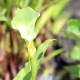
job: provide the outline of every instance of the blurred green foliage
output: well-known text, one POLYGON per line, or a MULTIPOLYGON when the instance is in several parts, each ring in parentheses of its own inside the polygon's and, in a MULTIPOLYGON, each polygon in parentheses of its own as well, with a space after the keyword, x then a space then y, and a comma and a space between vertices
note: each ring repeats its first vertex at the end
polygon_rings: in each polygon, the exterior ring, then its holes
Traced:
POLYGON ((80 78, 80 65, 73 65, 69 66, 63 67, 72 74, 75 75, 75 76, 80 78))
MULTIPOLYGON (((26 41, 24 37, 26 37, 21 33, 23 32, 19 32, 19 28, 18 30, 17 25, 21 24, 25 24, 26 26, 25 31, 27 28, 27 32, 24 32, 24 34, 27 33, 32 41, 35 37, 35 40, 32 42, 38 45, 42 43, 40 38, 38 39, 40 39, 37 44, 36 40, 37 41, 36 35, 37 37, 42 34, 40 33, 42 28, 45 27, 45 30, 48 30, 45 32, 45 36, 47 35, 51 36, 51 34, 50 33, 54 34, 52 35, 57 34, 55 35, 59 34, 60 31, 64 24, 68 19, 71 15, 67 14, 63 15, 63 12, 66 6, 69 1, 70 0, 0 0, 0 14, 1 30, 2 35, 1 38, 0 43, 0 47, 1 51, 3 48, 7 55, 6 59, 7 58, 10 62, 12 58, 13 65, 16 69, 9 71, 12 73, 12 77, 14 77, 14 72, 13 72, 14 70, 16 74, 19 64, 19 60, 23 59, 28 60, 28 52, 27 48, 28 42, 26 41), (36 11, 31 10, 30 12, 28 9, 28 7, 30 7, 36 11), (49 31, 46 26, 47 26, 48 23, 50 28, 50 32, 49 31), (17 27, 18 31, 16 31, 11 27, 15 28, 16 29, 17 27), (21 11, 19 10, 23 10, 23 9, 25 10, 20 12, 21 11), (11 25, 11 20, 12 22, 12 27, 11 25), (19 12, 15 12, 18 11, 20 11, 19 12), (15 13, 17 15, 14 15, 15 13), (28 18, 26 17, 27 15, 28 17, 28 18), (12 17, 13 18, 13 22, 12 19, 12 17), (39 15, 40 12, 40 17, 39 15), (15 62, 16 59, 16 64, 15 62), (22 39, 23 37, 24 39, 22 39), (14 16, 14 19, 13 17, 14 16), (20 19, 17 19, 18 18, 20 19)), ((35 67, 36 71, 38 68, 37 68, 40 63, 41 59, 44 54, 44 53, 48 46, 44 46, 46 45, 50 42, 48 41, 42 44, 39 48, 36 53, 37 54, 35 60, 36 58, 35 62, 39 64, 36 64, 36 69, 35 67), (42 49, 42 53, 41 51, 42 49), (40 53, 40 57, 39 55, 40 53)), ((25 77, 27 73, 28 78, 32 78, 31 77, 30 73, 31 74, 29 65, 30 67, 29 63, 26 63, 25 68, 21 70, 18 75, 20 78, 19 80, 22 80, 23 77, 25 78, 23 80, 24 80, 27 78, 25 77), (26 69, 30 71, 25 72, 26 69), (20 72, 24 73, 25 74, 21 74, 20 72)), ((62 52, 64 50, 60 49, 58 50, 53 52, 48 56, 44 59, 46 59, 46 61, 62 52)), ((10 64, 6 66, 10 66, 12 70, 11 64, 10 64)), ((17 76, 14 80, 18 79, 19 77, 17 79, 17 76)), ((47 37, 45 38, 47 39, 49 38, 47 37)), ((51 37, 54 38, 54 36, 51 37)), ((29 39, 27 38, 26 38, 27 40, 29 39)), ((36 46, 37 47, 38 49, 38 46, 36 46)), ((46 37, 42 37, 44 38, 46 37)), ((37 71, 36 72, 37 74, 37 71)))
MULTIPOLYGON (((47 1, 43 0, 38 0, 40 1, 34 0, 5 0, 7 1, 3 0, 0 0, 0 6, 1 10, 0 17, 0 21, 2 22, 1 26, 2 24, 2 32, 5 36, 2 37, 5 37, 6 36, 6 39, 3 41, 6 43, 5 47, 7 52, 10 53, 16 53, 14 54, 20 53, 21 56, 23 52, 24 54, 26 50, 27 53, 26 47, 25 49, 25 44, 22 43, 24 43, 22 39, 21 38, 21 34, 20 36, 19 31, 16 36, 18 38, 16 42, 16 39, 14 39, 15 37, 16 32, 12 29, 11 24, 12 16, 13 18, 16 8, 25 8, 29 6, 33 8, 35 10, 39 12, 41 12, 41 14, 36 23, 36 29, 37 33, 40 33, 40 29, 41 31, 42 27, 45 27, 49 20, 51 23, 50 19, 51 21, 51 17, 54 21, 55 20, 51 25, 52 25, 54 26, 50 26, 51 32, 53 32, 53 34, 58 34, 63 25, 66 21, 68 18, 67 16, 66 18, 64 14, 64 19, 60 18, 62 19, 57 18, 62 15, 63 10, 68 2, 70 1, 68 0, 58 0, 60 1, 56 0, 45 0, 47 1), (15 52, 10 52, 13 51, 15 52), (56 18, 53 18, 54 17, 56 18), (62 24, 59 24, 60 23, 62 24), (12 46, 14 47, 11 47, 12 46)), ((29 33, 29 35, 30 35, 34 34, 32 32, 32 29, 29 33)), ((21 15, 20 15, 18 16, 23 16, 21 15)), ((12 26, 15 27, 15 25, 12 26)), ((47 35, 47 30, 46 33, 47 35)), ((21 18, 20 20, 22 20, 21 18)))
POLYGON ((45 59, 41 62, 44 63, 54 57, 59 54, 63 51, 63 49, 59 49, 55 51, 54 51, 47 56, 46 55, 45 59))
POLYGON ((80 40, 80 35, 79 37, 80 33, 80 20, 70 20, 68 23, 67 30, 63 30, 62 32, 69 38, 76 40, 80 40))
POLYGON ((70 53, 70 57, 74 60, 80 60, 80 45, 78 43, 70 53))
MULTIPOLYGON (((80 20, 72 19, 74 20, 69 20, 67 26, 67 30, 62 30, 62 31, 64 34, 65 35, 69 38, 76 40, 79 40, 80 42, 80 20)), ((74 60, 79 61, 80 59, 80 44, 77 44, 70 53, 70 58, 74 60)), ((65 69, 76 76, 80 78, 80 65, 70 65, 72 66, 68 66, 64 67, 65 69)))

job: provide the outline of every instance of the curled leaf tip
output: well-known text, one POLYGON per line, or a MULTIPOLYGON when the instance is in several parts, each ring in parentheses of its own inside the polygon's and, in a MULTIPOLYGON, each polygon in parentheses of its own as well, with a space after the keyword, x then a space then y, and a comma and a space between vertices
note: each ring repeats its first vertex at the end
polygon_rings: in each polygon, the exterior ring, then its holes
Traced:
POLYGON ((57 39, 53 39, 51 40, 55 40, 57 39))

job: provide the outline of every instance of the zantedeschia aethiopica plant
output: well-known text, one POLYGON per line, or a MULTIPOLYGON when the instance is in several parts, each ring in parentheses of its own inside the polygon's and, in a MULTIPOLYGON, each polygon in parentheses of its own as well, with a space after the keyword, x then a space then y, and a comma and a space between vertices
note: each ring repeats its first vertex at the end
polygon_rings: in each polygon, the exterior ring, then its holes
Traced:
POLYGON ((39 46, 37 50, 36 49, 33 43, 32 42, 36 36, 37 36, 38 32, 37 28, 35 27, 35 23, 37 19, 40 15, 39 13, 35 12, 32 8, 28 7, 27 8, 21 9, 17 9, 15 12, 15 14, 12 21, 12 27, 17 30, 21 33, 21 37, 28 41, 29 42, 27 46, 28 48, 29 61, 25 64, 25 66, 18 74, 14 79, 15 80, 35 80, 36 75, 38 70, 39 64, 40 66, 41 58, 43 57, 46 50, 53 40, 53 39, 48 40, 43 43, 43 44, 39 46))

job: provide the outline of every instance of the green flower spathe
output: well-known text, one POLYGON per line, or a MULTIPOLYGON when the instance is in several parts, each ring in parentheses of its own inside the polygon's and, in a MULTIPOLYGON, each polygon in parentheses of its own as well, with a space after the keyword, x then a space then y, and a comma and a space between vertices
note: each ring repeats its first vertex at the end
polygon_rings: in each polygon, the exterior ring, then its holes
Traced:
POLYGON ((15 14, 11 23, 13 28, 18 30, 21 34, 22 38, 27 39, 25 40, 31 41, 36 37, 38 33, 37 34, 37 30, 35 26, 35 23, 37 19, 40 15, 39 13, 35 12, 32 8, 28 7, 26 8, 20 9, 18 8, 15 12, 15 14))

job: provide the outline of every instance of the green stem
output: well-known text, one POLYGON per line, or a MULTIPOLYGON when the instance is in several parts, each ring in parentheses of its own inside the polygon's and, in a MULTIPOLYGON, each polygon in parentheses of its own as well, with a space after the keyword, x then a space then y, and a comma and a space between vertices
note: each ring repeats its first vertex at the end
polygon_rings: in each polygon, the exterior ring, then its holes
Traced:
POLYGON ((32 80, 35 80, 35 76, 34 69, 34 57, 32 58, 30 58, 31 70, 32 76, 32 80))

